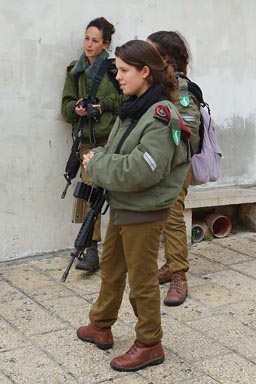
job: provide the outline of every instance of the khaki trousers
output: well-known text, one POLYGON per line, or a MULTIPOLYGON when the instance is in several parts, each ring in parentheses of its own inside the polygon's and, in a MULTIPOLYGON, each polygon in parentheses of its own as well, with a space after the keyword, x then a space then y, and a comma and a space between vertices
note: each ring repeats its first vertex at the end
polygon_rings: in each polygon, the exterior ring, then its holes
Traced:
POLYGON ((99 327, 110 327, 116 322, 121 304, 126 283, 127 272, 128 274, 128 281, 130 289, 129 297, 130 303, 137 318, 136 328, 135 326, 136 339, 147 344, 152 344, 161 340, 162 334, 160 311, 160 294, 157 274, 158 268, 157 260, 158 256, 161 233, 166 222, 166 219, 156 222, 118 226, 111 223, 108 224, 100 266, 101 270, 101 285, 99 295, 89 314, 89 317, 92 323, 99 327))
POLYGON ((164 245, 165 249, 165 257, 169 264, 170 269, 171 273, 182 271, 186 272, 189 268, 188 255, 188 249, 186 229, 184 214, 185 205, 184 203, 185 199, 191 179, 192 175, 192 169, 190 168, 188 172, 182 188, 175 203, 171 208, 170 216, 169 216, 163 232, 164 245))
MULTIPOLYGON (((86 215, 90 209, 90 204, 84 200, 76 198, 73 207, 72 222, 75 223, 82 223, 84 220, 86 215)), ((96 221, 94 226, 94 230, 92 240, 99 242, 102 240, 101 235, 101 215, 99 215, 96 221)), ((89 142, 88 144, 81 144, 79 154, 80 152, 80 157, 82 161, 83 158, 83 154, 84 154, 88 153, 91 149, 89 142)), ((81 172, 80 176, 83 182, 87 184, 90 184, 90 180, 86 171, 82 165, 81 168, 81 172)), ((103 140, 98 140, 97 142, 98 146, 103 146, 106 144, 107 140, 105 139, 103 140)))

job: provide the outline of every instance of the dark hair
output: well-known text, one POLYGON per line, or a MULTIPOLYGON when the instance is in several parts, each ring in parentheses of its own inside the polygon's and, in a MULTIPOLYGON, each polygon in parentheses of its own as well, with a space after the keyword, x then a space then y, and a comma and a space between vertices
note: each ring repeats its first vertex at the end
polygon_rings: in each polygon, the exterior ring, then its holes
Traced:
POLYGON ((133 66, 139 70, 143 69, 144 66, 148 66, 150 69, 150 79, 153 85, 159 83, 163 85, 166 96, 172 101, 176 100, 175 99, 174 93, 176 90, 176 80, 174 72, 170 67, 166 68, 162 58, 156 49, 149 43, 145 41, 141 40, 130 40, 121 46, 116 48, 115 53, 116 57, 118 57, 128 64, 133 66))
POLYGON ((148 38, 151 42, 155 43, 158 49, 160 54, 163 58, 167 58, 168 63, 170 63, 173 67, 176 72, 183 72, 186 76, 187 72, 187 67, 191 58, 190 51, 188 44, 185 39, 180 33, 173 31, 167 32, 169 31, 160 31, 151 34, 148 38))
POLYGON ((112 34, 114 34, 115 30, 115 27, 103 17, 100 17, 93 20, 87 25, 86 30, 90 27, 95 27, 101 31, 102 31, 103 37, 103 42, 111 42, 112 34))

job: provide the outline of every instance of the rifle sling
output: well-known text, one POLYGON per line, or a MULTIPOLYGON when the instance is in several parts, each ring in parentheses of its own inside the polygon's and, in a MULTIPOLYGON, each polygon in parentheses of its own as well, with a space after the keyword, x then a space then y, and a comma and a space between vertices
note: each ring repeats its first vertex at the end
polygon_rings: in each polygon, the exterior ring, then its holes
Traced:
MULTIPOLYGON (((82 182, 78 182, 74 192, 74 196, 77 198, 83 199, 87 201, 88 202, 95 203, 98 197, 98 190, 97 192, 98 187, 93 187, 90 185, 86 184, 82 182)), ((129 125, 120 140, 118 144, 115 152, 116 154, 120 153, 120 151, 121 147, 126 139, 132 131, 137 124, 139 118, 136 118, 132 119, 129 125)))
POLYGON ((120 152, 121 147, 126 139, 132 131, 137 124, 139 120, 139 118, 135 118, 131 120, 130 124, 127 128, 120 140, 117 146, 115 153, 117 154, 121 153, 120 152))

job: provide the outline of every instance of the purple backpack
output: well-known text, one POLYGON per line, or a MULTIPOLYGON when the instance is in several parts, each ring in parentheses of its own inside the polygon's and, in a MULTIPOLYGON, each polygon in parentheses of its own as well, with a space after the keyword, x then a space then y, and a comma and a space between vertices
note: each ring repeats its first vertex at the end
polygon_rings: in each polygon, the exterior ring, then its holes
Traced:
POLYGON ((208 112, 201 104, 200 108, 200 112, 201 124, 200 128, 202 141, 200 153, 197 153, 192 156, 192 176, 191 185, 199 185, 207 183, 216 181, 220 176, 220 163, 222 155, 218 147, 214 123, 211 117, 210 110, 205 102, 205 106, 208 108, 208 112))

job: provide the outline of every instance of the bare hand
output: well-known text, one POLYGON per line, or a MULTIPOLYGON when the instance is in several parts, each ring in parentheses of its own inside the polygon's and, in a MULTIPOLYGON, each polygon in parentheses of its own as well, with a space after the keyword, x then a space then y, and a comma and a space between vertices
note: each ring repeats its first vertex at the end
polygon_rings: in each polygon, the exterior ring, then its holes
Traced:
POLYGON ((82 116, 86 116, 87 114, 87 110, 85 108, 77 106, 83 99, 84 98, 80 98, 77 102, 76 105, 75 110, 74 110, 77 115, 82 116))
MULTIPOLYGON (((77 102, 76 105, 75 110, 74 110, 77 115, 81 116, 85 116, 87 115, 87 111, 86 108, 80 107, 79 108, 79 104, 83 99, 84 98, 80 98, 77 102)), ((99 111, 101 115, 102 112, 100 104, 96 104, 92 105, 93 108, 97 108, 99 111)))
POLYGON ((88 153, 83 155, 83 159, 82 163, 85 169, 86 169, 87 166, 90 160, 95 154, 93 151, 89 151, 88 153))
POLYGON ((96 104, 92 105, 93 108, 97 108, 99 110, 100 114, 102 114, 101 105, 99 104, 96 104))

